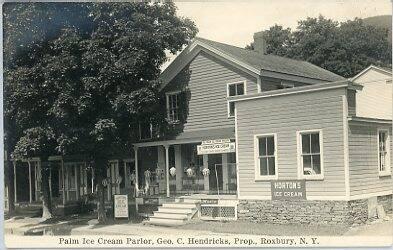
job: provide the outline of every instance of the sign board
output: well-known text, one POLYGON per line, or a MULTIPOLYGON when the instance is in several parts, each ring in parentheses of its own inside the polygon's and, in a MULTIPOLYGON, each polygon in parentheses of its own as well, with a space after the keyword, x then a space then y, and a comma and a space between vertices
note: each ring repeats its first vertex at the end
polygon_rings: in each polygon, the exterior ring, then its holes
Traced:
POLYGON ((201 199, 201 205, 204 204, 218 204, 218 199, 201 199))
POLYGON ((305 180, 275 180, 271 182, 271 190, 272 200, 306 200, 306 193, 305 180))
POLYGON ((214 140, 210 140, 202 141, 202 145, 210 144, 214 144, 229 143, 230 141, 230 139, 216 139, 214 140))
POLYGON ((236 149, 235 142, 224 142, 220 143, 204 144, 197 146, 197 151, 198 155, 211 154, 230 153, 236 152, 236 149))
POLYGON ((117 218, 128 218, 129 213, 128 204, 128 195, 114 195, 114 217, 117 218))

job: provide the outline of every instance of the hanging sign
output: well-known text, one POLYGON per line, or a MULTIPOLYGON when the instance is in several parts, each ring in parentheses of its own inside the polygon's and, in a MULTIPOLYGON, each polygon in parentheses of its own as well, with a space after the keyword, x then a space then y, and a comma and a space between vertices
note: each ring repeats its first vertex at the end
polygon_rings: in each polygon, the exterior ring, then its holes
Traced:
POLYGON ((212 144, 198 145, 197 147, 197 151, 198 155, 211 154, 230 153, 236 152, 236 147, 234 142, 230 142, 228 143, 212 144))
POLYGON ((212 140, 202 141, 202 144, 197 146, 197 151, 198 155, 211 154, 229 153, 236 152, 236 149, 235 142, 231 142, 230 139, 215 139, 217 140, 212 140))
POLYGON ((276 180, 271 182, 271 190, 272 200, 306 200, 306 193, 305 180, 276 180))
POLYGON ((128 218, 128 199, 128 195, 114 195, 114 217, 117 218, 128 218))

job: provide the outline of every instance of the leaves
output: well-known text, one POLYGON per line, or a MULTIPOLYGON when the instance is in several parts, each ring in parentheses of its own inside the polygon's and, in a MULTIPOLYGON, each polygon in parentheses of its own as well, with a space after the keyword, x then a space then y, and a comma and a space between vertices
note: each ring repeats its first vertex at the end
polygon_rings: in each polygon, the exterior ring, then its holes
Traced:
MULTIPOLYGON (((267 53, 303 60, 307 61, 328 70, 345 77, 352 77, 371 64, 382 66, 391 67, 391 46, 387 29, 372 26, 364 24, 362 20, 357 18, 355 20, 339 23, 329 19, 320 16, 317 18, 309 18, 299 21, 297 30, 291 31, 289 28, 285 29, 281 26, 275 25, 265 32, 265 36, 267 44, 267 53)), ((246 48, 253 49, 252 44, 246 48)))

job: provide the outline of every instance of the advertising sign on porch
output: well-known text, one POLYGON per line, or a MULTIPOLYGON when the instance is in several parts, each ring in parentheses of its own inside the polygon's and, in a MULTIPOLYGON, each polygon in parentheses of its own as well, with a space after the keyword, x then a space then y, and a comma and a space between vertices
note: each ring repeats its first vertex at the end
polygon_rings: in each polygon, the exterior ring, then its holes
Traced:
POLYGON ((114 195, 114 217, 117 218, 128 218, 128 195, 114 195))
POLYGON ((306 200, 306 195, 305 180, 276 180, 271 182, 271 190, 272 200, 306 200))
POLYGON ((236 151, 235 143, 234 142, 230 142, 230 139, 219 139, 215 140, 212 140, 202 141, 202 144, 197 146, 197 151, 198 155, 210 154, 231 153, 236 151))

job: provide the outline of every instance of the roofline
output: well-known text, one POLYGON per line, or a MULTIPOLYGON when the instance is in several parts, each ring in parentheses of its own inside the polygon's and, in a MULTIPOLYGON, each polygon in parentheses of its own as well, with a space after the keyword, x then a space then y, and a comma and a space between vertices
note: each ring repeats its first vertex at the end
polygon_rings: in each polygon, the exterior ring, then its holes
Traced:
POLYGON ((243 101, 272 97, 279 96, 289 95, 302 93, 319 91, 331 89, 346 88, 356 90, 360 90, 364 87, 349 80, 343 80, 341 81, 323 83, 306 86, 291 88, 278 90, 268 91, 256 94, 246 96, 228 97, 228 100, 236 102, 243 101))
POLYGON ((364 117, 350 116, 352 117, 348 117, 348 121, 359 122, 376 123, 383 124, 387 124, 392 125, 392 120, 390 119, 382 119, 378 118, 364 117))
POLYGON ((181 61, 180 67, 175 67, 175 62, 190 53, 198 46, 199 46, 237 65, 242 69, 246 69, 246 73, 251 73, 258 77, 263 76, 268 77, 272 77, 272 74, 277 74, 286 75, 299 78, 297 81, 312 84, 307 80, 311 80, 323 82, 329 82, 329 80, 322 79, 281 72, 277 71, 262 69, 258 69, 225 53, 221 50, 207 44, 197 38, 196 38, 168 65, 160 75, 160 79, 163 81, 159 89, 161 91, 184 67, 188 63, 193 59, 193 57, 183 61, 181 61))
POLYGON ((374 69, 380 72, 387 74, 392 75, 392 72, 390 72, 386 70, 371 64, 371 65, 366 68, 356 75, 348 80, 353 81, 355 80, 364 74, 368 71, 372 69, 374 69))

